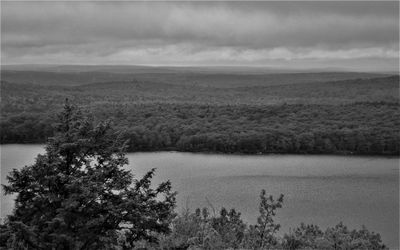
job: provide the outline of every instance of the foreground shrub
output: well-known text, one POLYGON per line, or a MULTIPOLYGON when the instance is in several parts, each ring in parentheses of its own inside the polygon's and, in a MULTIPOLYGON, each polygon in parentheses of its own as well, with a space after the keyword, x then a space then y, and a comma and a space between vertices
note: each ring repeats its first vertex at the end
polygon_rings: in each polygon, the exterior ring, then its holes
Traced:
POLYGON ((283 241, 283 247, 286 249, 348 249, 372 249, 387 249, 385 245, 382 243, 380 235, 369 231, 364 226, 359 230, 349 230, 342 222, 333 227, 327 228, 325 232, 321 231, 318 226, 301 224, 300 226, 284 236, 283 241))
POLYGON ((172 224, 172 233, 168 236, 161 237, 160 244, 160 248, 171 249, 243 249, 263 249, 280 247, 278 238, 275 235, 281 226, 275 223, 273 218, 276 214, 276 210, 282 206, 283 200, 283 194, 275 201, 272 196, 266 197, 266 193, 263 189, 260 196, 261 201, 259 209, 260 213, 257 224, 248 226, 241 218, 241 214, 234 209, 229 211, 224 208, 221 209, 219 215, 210 216, 208 209, 204 208, 202 210, 198 209, 193 213, 186 211, 175 219, 172 224))
POLYGON ((187 210, 173 221, 171 225, 172 231, 170 235, 160 235, 158 249, 286 249, 290 250, 301 249, 312 249, 331 250, 344 249, 349 250, 356 249, 375 250, 388 248, 382 242, 380 235, 369 231, 364 226, 359 230, 349 230, 342 222, 323 231, 317 225, 307 225, 303 223, 298 227, 285 234, 281 237, 277 235, 280 225, 274 221, 277 210, 282 207, 283 201, 283 194, 276 200, 271 196, 266 196, 265 190, 262 190, 260 197, 259 217, 256 225, 247 225, 240 217, 240 213, 232 208, 229 212, 223 207, 218 215, 210 215, 209 211, 205 208, 203 210, 197 209, 192 214, 187 210))

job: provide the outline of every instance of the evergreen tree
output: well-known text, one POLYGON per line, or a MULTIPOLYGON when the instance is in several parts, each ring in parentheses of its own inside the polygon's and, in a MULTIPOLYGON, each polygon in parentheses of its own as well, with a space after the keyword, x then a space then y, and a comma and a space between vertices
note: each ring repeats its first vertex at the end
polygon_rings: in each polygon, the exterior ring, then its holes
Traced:
POLYGON ((135 241, 143 239, 151 241, 156 240, 155 233, 168 233, 170 220, 174 217, 175 193, 171 192, 171 183, 167 181, 152 189, 151 180, 154 174, 154 168, 139 180, 134 179, 131 172, 122 167, 128 163, 125 153, 126 145, 111 127, 109 122, 103 122, 95 126, 93 120, 84 116, 80 110, 67 102, 55 125, 55 135, 47 141, 46 154, 37 156, 36 163, 18 170, 14 169, 7 177, 9 185, 3 185, 6 194, 17 193, 13 214, 9 216, 1 229, 0 245, 5 248, 18 249, 112 249, 117 247, 122 240, 124 247, 132 247, 135 241))
POLYGON ((278 243, 277 238, 275 235, 280 228, 280 224, 277 223, 273 220, 276 214, 276 210, 282 207, 283 201, 283 194, 280 195, 276 201, 272 195, 266 197, 266 192, 263 188, 260 195, 260 201, 259 210, 260 214, 257 220, 257 225, 251 225, 245 238, 245 244, 253 249, 276 249, 278 243))

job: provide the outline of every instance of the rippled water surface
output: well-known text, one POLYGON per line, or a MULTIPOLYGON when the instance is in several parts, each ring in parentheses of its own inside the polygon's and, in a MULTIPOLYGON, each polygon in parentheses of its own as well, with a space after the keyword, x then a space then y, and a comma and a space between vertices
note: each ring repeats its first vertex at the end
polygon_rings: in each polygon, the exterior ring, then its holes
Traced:
MULTIPOLYGON (((180 153, 174 152, 159 152, 155 153, 128 153, 129 167, 138 178, 152 168, 157 168, 154 183, 169 179, 178 193, 178 211, 185 207, 193 208, 213 205, 217 209, 223 206, 229 208, 233 207, 242 212, 243 218, 252 224, 256 220, 258 209, 258 197, 261 189, 266 189, 267 193, 277 196, 281 193, 285 195, 284 207, 278 212, 277 220, 281 223, 283 233, 301 222, 319 224, 323 229, 342 221, 351 228, 358 228, 364 225, 369 229, 380 233, 385 243, 392 248, 399 248, 399 158, 371 157, 337 156, 270 155, 266 156, 248 156, 180 153)), ((42 145, 1 145, 1 183, 5 183, 5 175, 13 168, 18 168, 33 163, 36 155, 44 151, 42 145)), ((1 194, 1 217, 12 212, 13 198, 1 194)))

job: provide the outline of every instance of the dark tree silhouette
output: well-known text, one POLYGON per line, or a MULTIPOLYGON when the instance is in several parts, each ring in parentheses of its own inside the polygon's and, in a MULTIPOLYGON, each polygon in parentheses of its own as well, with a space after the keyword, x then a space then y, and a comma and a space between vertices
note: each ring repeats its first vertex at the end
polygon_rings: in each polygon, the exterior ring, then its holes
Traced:
POLYGON ((155 233, 165 233, 169 231, 169 224, 174 215, 173 210, 175 206, 175 193, 171 191, 171 186, 169 180, 152 189, 151 179, 154 174, 154 168, 139 180, 134 179, 131 172, 122 167, 128 163, 125 153, 126 145, 111 127, 109 122, 102 122, 95 126, 93 120, 87 117, 76 107, 66 103, 64 109, 58 116, 58 121, 55 125, 55 135, 47 141, 46 154, 37 156, 36 163, 18 170, 14 169, 8 176, 9 185, 3 185, 6 194, 17 194, 14 211, 2 226, 0 243, 2 247, 18 249, 112 249, 122 240, 126 247, 132 247, 135 241, 143 239, 153 241, 155 233))

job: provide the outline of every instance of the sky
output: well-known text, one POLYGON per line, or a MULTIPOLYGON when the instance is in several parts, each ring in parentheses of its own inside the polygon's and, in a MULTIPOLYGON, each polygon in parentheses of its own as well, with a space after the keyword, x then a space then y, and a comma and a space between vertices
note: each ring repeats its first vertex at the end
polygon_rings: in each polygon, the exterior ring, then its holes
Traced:
POLYGON ((138 2, 120 1, 109 2, 83 1, 56 2, 42 1, 1 1, 1 64, 87 64, 110 65, 197 66, 260 66, 284 68, 342 68, 361 71, 397 71, 399 66, 399 2, 332 1, 316 2, 285 1, 277 2, 138 2))

